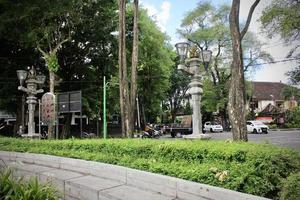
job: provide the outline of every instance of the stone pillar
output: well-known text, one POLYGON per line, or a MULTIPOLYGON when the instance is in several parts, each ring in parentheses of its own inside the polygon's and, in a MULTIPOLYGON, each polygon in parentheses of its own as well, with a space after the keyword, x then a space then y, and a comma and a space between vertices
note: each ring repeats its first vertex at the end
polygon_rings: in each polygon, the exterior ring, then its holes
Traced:
POLYGON ((191 94, 192 98, 192 103, 193 113, 192 117, 193 121, 193 134, 202 134, 202 126, 201 107, 201 96, 203 92, 202 88, 201 77, 198 75, 194 75, 194 76, 190 84, 189 85, 190 87, 189 94, 191 94))
POLYGON ((200 73, 200 68, 201 60, 198 58, 192 58, 186 61, 186 62, 189 66, 190 70, 193 74, 191 82, 189 85, 190 89, 189 88, 189 93, 192 97, 192 103, 193 113, 192 117, 193 125, 193 133, 190 135, 185 136, 185 138, 198 138, 203 139, 210 138, 209 136, 202 133, 202 126, 201 105, 201 95, 203 94, 203 90, 202 77, 200 73))
POLYGON ((34 118, 35 110, 35 106, 37 102, 36 99, 37 98, 33 96, 29 96, 28 98, 27 96, 28 110, 29 114, 28 123, 28 137, 34 136, 35 134, 35 122, 34 118))
MULTIPOLYGON (((34 118, 35 112, 35 106, 37 103, 37 99, 33 93, 29 93, 27 98, 28 110, 29 115, 28 124, 28 137, 31 137, 35 135, 35 122, 34 118)), ((34 79, 28 79, 27 82, 27 88, 31 91, 36 91, 37 89, 37 84, 36 84, 34 79)))

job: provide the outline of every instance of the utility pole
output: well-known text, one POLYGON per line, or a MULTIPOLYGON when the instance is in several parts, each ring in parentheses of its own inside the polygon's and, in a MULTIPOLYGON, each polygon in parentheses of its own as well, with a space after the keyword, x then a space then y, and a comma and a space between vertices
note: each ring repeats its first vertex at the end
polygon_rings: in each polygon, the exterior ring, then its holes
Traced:
POLYGON ((103 138, 106 139, 107 137, 107 129, 106 114, 106 89, 107 85, 106 81, 106 77, 104 75, 103 80, 103 138))

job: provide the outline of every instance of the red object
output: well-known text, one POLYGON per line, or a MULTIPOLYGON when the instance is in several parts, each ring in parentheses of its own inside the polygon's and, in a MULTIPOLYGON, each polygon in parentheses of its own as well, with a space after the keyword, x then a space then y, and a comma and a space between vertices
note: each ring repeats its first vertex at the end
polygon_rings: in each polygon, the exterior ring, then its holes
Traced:
POLYGON ((273 118, 271 117, 256 117, 256 120, 265 121, 273 121, 273 118))

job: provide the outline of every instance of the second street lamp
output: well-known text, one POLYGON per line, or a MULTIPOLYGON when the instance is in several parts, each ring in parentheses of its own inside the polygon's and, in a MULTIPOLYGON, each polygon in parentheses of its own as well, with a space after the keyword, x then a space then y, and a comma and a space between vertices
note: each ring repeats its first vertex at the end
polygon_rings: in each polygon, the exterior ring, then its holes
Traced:
POLYGON ((18 90, 20 90, 28 94, 26 103, 28 104, 28 134, 23 135, 21 136, 28 137, 36 137, 40 135, 35 133, 35 119, 34 121, 35 106, 37 103, 37 99, 36 95, 43 92, 43 89, 39 89, 37 88, 41 88, 45 81, 46 77, 42 75, 36 75, 36 71, 34 67, 32 65, 32 67, 28 72, 24 70, 17 70, 17 76, 20 82, 20 86, 18 86, 18 90), (23 86, 24 82, 25 80, 26 85, 25 87, 23 86))
POLYGON ((211 59, 212 53, 210 50, 200 50, 195 44, 190 48, 189 44, 185 42, 181 43, 178 43, 175 45, 177 52, 180 57, 180 64, 178 65, 178 69, 186 72, 193 77, 189 85, 189 93, 192 97, 192 101, 193 115, 192 114, 193 133, 184 137, 189 138, 194 138, 205 139, 210 137, 202 133, 202 127, 201 104, 201 98, 203 91, 202 86, 203 88, 202 79, 202 75, 200 68, 202 62, 206 71, 208 70, 209 63, 211 59), (187 56, 189 52, 189 57, 187 56))

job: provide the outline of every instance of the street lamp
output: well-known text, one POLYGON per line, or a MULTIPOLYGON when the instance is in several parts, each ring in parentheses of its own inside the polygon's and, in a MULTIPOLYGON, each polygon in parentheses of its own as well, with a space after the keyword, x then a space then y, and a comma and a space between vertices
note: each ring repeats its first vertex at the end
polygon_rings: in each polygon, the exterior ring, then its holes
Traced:
POLYGON ((20 86, 18 86, 18 90, 20 90, 28 94, 26 103, 28 104, 28 111, 29 115, 28 120, 28 134, 23 136, 29 137, 40 136, 35 134, 35 127, 34 116, 35 106, 37 103, 36 98, 37 100, 36 94, 44 92, 43 89, 38 89, 39 86, 41 88, 45 81, 46 77, 43 75, 36 75, 36 71, 32 65, 32 67, 28 72, 24 70, 17 70, 17 75, 20 82, 20 86), (26 86, 27 87, 23 87, 24 82, 25 80, 26 86))
POLYGON ((213 53, 209 50, 201 50, 195 45, 190 47, 189 43, 183 42, 175 45, 177 52, 180 58, 180 63, 178 66, 178 70, 184 71, 192 76, 191 82, 189 84, 189 93, 192 97, 192 103, 193 113, 192 118, 193 122, 193 133, 185 138, 198 138, 203 139, 210 137, 202 133, 202 128, 201 105, 201 96, 203 92, 202 86, 203 86, 202 82, 202 78, 200 66, 202 62, 205 70, 208 71, 208 67, 213 53))
POLYGON ((23 70, 17 70, 17 76, 20 82, 20 86, 23 86, 23 84, 25 80, 26 79, 28 74, 27 71, 23 70))

